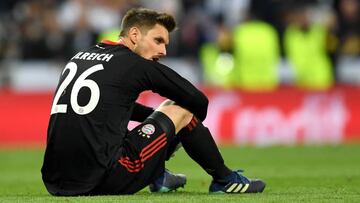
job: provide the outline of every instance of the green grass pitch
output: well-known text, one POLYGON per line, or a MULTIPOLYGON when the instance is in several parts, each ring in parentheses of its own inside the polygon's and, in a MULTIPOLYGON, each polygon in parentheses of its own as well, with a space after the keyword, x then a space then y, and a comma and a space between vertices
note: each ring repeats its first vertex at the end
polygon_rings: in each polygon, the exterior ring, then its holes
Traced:
POLYGON ((204 172, 181 150, 176 155, 166 166, 173 171, 186 174, 189 179, 185 188, 168 194, 149 194, 147 188, 134 195, 118 196, 72 197, 52 197, 46 191, 41 181, 40 170, 43 153, 43 149, 10 150, 0 149, 0 202, 163 202, 180 202, 184 203, 191 202, 316 202, 360 202, 360 145, 342 145, 338 146, 283 147, 222 147, 221 151, 227 164, 234 169, 238 168, 245 169, 245 175, 249 177, 259 177, 266 181, 267 186, 263 194, 210 195, 207 192, 211 178, 204 172))

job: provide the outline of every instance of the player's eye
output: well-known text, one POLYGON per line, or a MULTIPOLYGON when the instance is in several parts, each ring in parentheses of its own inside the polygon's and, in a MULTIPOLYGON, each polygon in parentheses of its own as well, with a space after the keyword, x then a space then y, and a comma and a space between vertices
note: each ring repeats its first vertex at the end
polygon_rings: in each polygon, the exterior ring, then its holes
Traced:
POLYGON ((158 44, 164 43, 164 40, 161 38, 154 38, 155 43, 158 44))

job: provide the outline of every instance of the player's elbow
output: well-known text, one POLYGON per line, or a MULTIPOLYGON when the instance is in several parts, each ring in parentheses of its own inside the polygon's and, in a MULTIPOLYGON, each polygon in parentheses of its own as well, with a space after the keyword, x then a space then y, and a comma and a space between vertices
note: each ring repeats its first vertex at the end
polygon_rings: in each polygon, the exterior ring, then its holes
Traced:
POLYGON ((204 95, 202 95, 202 98, 200 100, 200 105, 204 107, 206 110, 208 107, 209 101, 207 97, 204 95))
POLYGON ((194 98, 194 101, 196 101, 196 113, 194 112, 199 119, 203 121, 204 120, 205 120, 207 114, 208 104, 209 103, 208 99, 205 95, 201 94, 198 95, 198 96, 194 98))

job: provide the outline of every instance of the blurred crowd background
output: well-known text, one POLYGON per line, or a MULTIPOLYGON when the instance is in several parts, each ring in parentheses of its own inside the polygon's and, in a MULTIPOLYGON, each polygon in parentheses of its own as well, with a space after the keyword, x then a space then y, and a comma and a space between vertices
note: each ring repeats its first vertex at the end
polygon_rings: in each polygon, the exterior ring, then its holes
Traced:
POLYGON ((27 80, 34 83, 42 79, 53 81, 50 76, 58 71, 50 72, 51 68, 59 71, 70 57, 80 50, 104 39, 117 40, 122 17, 130 7, 146 7, 173 14, 178 22, 178 28, 171 36, 171 41, 168 47, 168 58, 162 61, 196 84, 228 88, 238 88, 249 91, 272 91, 282 85, 291 85, 306 89, 317 90, 326 90, 338 84, 360 85, 360 0, 150 0, 0 0, 0 87, 8 87, 27 80))

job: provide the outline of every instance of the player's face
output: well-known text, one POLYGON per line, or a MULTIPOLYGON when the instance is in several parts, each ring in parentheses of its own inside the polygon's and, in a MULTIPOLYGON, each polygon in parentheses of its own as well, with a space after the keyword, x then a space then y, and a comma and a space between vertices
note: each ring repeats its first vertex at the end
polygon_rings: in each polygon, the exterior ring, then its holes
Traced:
POLYGON ((169 42, 169 33, 165 27, 158 24, 156 24, 153 28, 148 30, 148 31, 141 34, 140 35, 135 48, 134 47, 134 52, 146 59, 156 61, 160 59, 162 57, 166 55, 166 46, 169 42))

